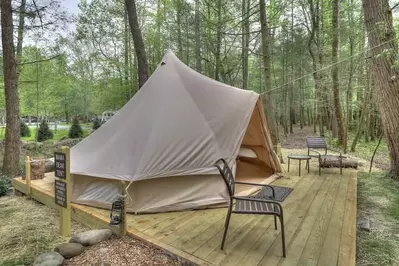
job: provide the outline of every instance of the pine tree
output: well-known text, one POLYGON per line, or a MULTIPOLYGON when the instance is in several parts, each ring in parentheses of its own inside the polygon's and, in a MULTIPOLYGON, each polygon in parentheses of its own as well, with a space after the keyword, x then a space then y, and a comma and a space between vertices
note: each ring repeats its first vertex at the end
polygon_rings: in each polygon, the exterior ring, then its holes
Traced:
POLYGON ((20 125, 20 136, 23 137, 30 137, 31 135, 31 133, 29 128, 24 121, 21 120, 20 125))
POLYGON ((83 132, 81 127, 77 118, 74 118, 72 125, 69 131, 69 138, 81 138, 83 136, 83 132))
POLYGON ((40 142, 50 139, 54 138, 53 137, 53 132, 50 130, 48 125, 46 121, 44 120, 43 119, 39 127, 37 138, 38 142, 40 142))

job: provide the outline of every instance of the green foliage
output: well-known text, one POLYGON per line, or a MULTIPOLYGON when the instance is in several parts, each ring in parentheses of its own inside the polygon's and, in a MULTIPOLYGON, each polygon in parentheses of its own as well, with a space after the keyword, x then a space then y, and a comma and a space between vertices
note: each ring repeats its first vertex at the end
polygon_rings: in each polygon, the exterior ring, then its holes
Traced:
POLYGON ((6 195, 8 193, 9 189, 12 185, 11 178, 2 175, 1 177, 0 175, 0 197, 6 195))
POLYGON ((95 119, 93 123, 93 125, 92 129, 95 130, 96 130, 101 127, 101 123, 100 123, 99 119, 95 119))
POLYGON ((83 136, 83 131, 79 123, 78 119, 75 118, 73 121, 72 125, 69 131, 69 138, 82 138, 83 136))
POLYGON ((20 124, 20 136, 23 137, 30 137, 31 135, 30 129, 29 128, 24 121, 21 121, 20 124))
POLYGON ((46 140, 54 138, 53 137, 53 132, 50 130, 48 125, 46 121, 42 120, 41 125, 40 123, 39 129, 37 133, 37 140, 40 142, 42 142, 46 140))

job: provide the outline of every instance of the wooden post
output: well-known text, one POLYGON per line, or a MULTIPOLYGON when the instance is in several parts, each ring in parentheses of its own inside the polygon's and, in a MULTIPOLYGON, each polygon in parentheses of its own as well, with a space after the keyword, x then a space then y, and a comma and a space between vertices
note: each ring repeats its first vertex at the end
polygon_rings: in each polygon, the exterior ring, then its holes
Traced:
POLYGON ((126 235, 127 231, 127 214, 126 197, 126 181, 122 181, 122 191, 121 195, 123 196, 123 216, 121 228, 121 234, 122 236, 126 235))
MULTIPOLYGON (((60 234, 66 237, 70 236, 71 232, 71 197, 72 191, 71 187, 70 164, 70 151, 69 147, 63 146, 59 152, 65 154, 65 162, 64 167, 59 165, 60 169, 64 168, 65 174, 64 173, 65 178, 57 177, 57 163, 55 160, 55 171, 56 181, 61 181, 59 182, 65 183, 66 194, 64 206, 59 206, 60 212, 60 234)), ((57 192, 55 196, 56 203, 59 205, 57 202, 57 192)))
POLYGON ((27 193, 29 197, 31 194, 31 166, 30 157, 28 156, 26 156, 25 168, 26 174, 26 179, 27 193))

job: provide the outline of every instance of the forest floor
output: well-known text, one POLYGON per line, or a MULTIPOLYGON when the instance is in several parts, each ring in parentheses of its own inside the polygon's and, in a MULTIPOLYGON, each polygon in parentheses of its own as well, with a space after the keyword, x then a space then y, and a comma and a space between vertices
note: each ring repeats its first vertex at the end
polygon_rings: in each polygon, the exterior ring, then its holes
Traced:
MULTIPOLYGON (((358 218, 370 220, 370 232, 359 230, 357 232, 357 258, 356 263, 358 266, 379 265, 399 265, 399 182, 392 179, 386 176, 386 171, 389 167, 389 161, 388 148, 383 140, 375 156, 371 175, 369 174, 370 160, 378 141, 373 141, 366 143, 361 139, 356 148, 357 151, 348 153, 349 156, 357 159, 359 163, 358 174, 358 218)), ((283 160, 286 160, 286 154, 306 154, 306 136, 310 136, 314 135, 312 127, 305 127, 304 129, 294 128, 294 133, 282 138, 283 156, 283 160)), ((349 138, 350 145, 353 138, 349 138)), ((313 160, 312 164, 317 165, 313 160)), ((282 164, 284 169, 286 164, 282 164)))

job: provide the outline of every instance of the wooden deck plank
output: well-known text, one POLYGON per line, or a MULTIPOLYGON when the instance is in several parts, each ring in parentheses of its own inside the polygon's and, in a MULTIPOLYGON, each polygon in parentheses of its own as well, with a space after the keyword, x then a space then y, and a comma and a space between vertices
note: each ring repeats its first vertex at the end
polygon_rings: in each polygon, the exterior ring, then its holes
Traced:
MULTIPOLYGON (((253 222, 254 222, 256 217, 252 216, 248 217, 244 215, 237 215, 231 217, 230 225, 229 228, 226 239, 226 243, 236 238, 235 235, 241 235, 248 227, 252 226, 253 222)), ((216 234, 207 241, 196 250, 195 250, 193 254, 201 258, 205 259, 215 250, 220 248, 221 243, 223 234, 223 230, 219 230, 217 234, 216 234)))
MULTIPOLYGON (((246 234, 244 239, 235 246, 233 252, 226 251, 227 256, 224 254, 223 259, 220 264, 227 265, 234 265, 240 261, 247 253, 250 248, 258 243, 257 239, 259 239, 262 235, 266 235, 274 239, 278 234, 279 231, 274 231, 274 219, 270 216, 265 216, 259 224, 253 228, 246 234), (268 231, 269 227, 273 228, 268 231), (266 230, 268 233, 265 234, 266 230)), ((308 176, 301 179, 296 179, 297 183, 294 189, 289 196, 282 204, 286 211, 290 212, 291 210, 294 211, 294 206, 297 202, 299 204, 301 198, 303 194, 303 190, 308 190, 314 180, 314 176, 308 176)), ((280 185, 289 178, 285 178, 280 180, 281 181, 274 185, 280 185)), ((243 215, 246 216, 252 216, 250 215, 243 215)))
MULTIPOLYGON (((287 257, 278 259, 276 260, 280 261, 281 265, 295 265, 299 259, 301 255, 306 242, 312 230, 322 206, 325 198, 327 197, 329 189, 333 179, 334 178, 330 175, 326 176, 326 180, 317 192, 307 211, 304 216, 304 219, 297 217, 301 220, 299 224, 294 224, 297 228, 291 240, 287 246, 287 257)), ((258 265, 271 265, 268 261, 277 259, 269 256, 264 256, 262 260, 258 265)))
MULTIPOLYGON (((317 265, 321 250, 323 246, 323 243, 326 237, 332 220, 342 221, 343 217, 337 216, 339 213, 344 211, 344 207, 347 191, 348 184, 349 178, 343 178, 339 175, 334 177, 333 182, 328 195, 324 201, 323 205, 311 234, 307 241, 298 264, 313 265, 317 265), (338 178, 340 182, 334 182, 338 180, 338 178), (339 209, 340 207, 342 211, 339 209)), ((330 253, 334 256, 332 249, 330 253)), ((338 249, 335 255, 338 256, 338 249)), ((340 238, 337 237, 339 243, 340 238)))
MULTIPOLYGON (((279 221, 277 218, 278 226, 278 230, 274 230, 274 220, 272 216, 268 216, 269 218, 267 222, 269 226, 266 230, 259 234, 257 239, 252 239, 248 237, 237 246, 240 252, 235 252, 224 259, 221 263, 221 265, 242 265, 247 264, 252 265, 256 265, 258 261, 263 257, 263 254, 273 242, 280 234, 280 226, 279 221), (255 260, 256 264, 253 264, 255 260)), ((291 193, 293 193, 283 203, 283 208, 286 219, 285 223, 295 211, 298 206, 309 189, 314 189, 316 183, 314 177, 315 176, 308 176, 303 178, 301 182, 297 185, 291 193)))
MULTIPOLYGON (((149 228, 143 231, 146 235, 153 236, 157 234, 159 232, 163 231, 170 226, 180 221, 178 220, 181 219, 187 219, 188 217, 193 215, 195 211, 184 211, 186 212, 181 212, 175 215, 163 220, 163 221, 157 224, 156 224, 149 228)), ((134 223, 137 221, 133 218, 128 220, 128 224, 134 223)))
MULTIPOLYGON (((299 186, 294 188, 295 194, 292 195, 292 199, 287 199, 288 206, 283 206, 284 210, 285 238, 288 245, 290 237, 290 226, 293 222, 293 215, 297 215, 298 211, 306 212, 316 193, 325 180, 324 178, 317 178, 317 176, 311 176, 309 182, 304 182, 307 186, 302 189, 299 186), (290 200, 294 203, 289 206, 290 200)), ((273 226, 267 231, 258 240, 238 263, 238 265, 257 265, 267 251, 269 251, 269 255, 275 253, 274 255, 279 258, 282 256, 281 237, 280 225, 278 222, 278 229, 276 232, 273 226)))
POLYGON ((193 252, 200 246, 212 237, 218 232, 224 228, 225 218, 226 214, 221 212, 214 216, 209 219, 206 223, 202 223, 197 226, 193 228, 183 236, 173 242, 171 245, 187 252, 193 252))
MULTIPOLYGON (((194 236, 202 230, 204 225, 208 224, 212 224, 224 217, 225 213, 220 210, 222 209, 216 209, 211 211, 205 210, 200 210, 200 215, 186 223, 177 230, 172 233, 161 238, 163 242, 171 244, 179 239, 183 238, 183 242, 185 241, 184 237, 191 234, 193 231, 194 236)), ((178 241, 172 246, 181 246, 178 241)))
POLYGON ((337 265, 342 266, 351 265, 355 265, 356 257, 356 228, 357 206, 357 172, 352 172, 350 176, 349 185, 347 195, 343 227, 341 230, 341 238, 339 256, 337 265))
MULTIPOLYGON (((324 241, 324 243, 319 251, 319 255, 317 259, 313 256, 311 262, 314 265, 337 265, 338 258, 339 254, 339 247, 341 239, 340 235, 343 224, 346 206, 347 196, 350 178, 347 176, 341 178, 341 184, 336 198, 334 204, 329 221, 328 228, 326 233, 321 241, 324 241)), ((310 261, 305 259, 304 261, 310 261)))

